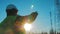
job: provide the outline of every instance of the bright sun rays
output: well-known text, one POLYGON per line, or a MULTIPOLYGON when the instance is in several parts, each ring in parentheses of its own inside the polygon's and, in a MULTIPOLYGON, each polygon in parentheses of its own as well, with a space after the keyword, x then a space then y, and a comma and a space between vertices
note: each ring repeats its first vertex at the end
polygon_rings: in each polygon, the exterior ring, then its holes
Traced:
POLYGON ((27 23, 24 25, 24 27, 26 31, 30 31, 32 27, 32 25, 27 23))

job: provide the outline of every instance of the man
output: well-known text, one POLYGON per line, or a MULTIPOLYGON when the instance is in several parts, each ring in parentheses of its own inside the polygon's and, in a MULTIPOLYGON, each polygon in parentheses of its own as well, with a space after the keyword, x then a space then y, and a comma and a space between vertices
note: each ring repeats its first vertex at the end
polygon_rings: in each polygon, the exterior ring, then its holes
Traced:
POLYGON ((18 10, 13 4, 9 4, 11 5, 8 5, 6 9, 7 17, 1 22, 0 27, 0 34, 26 34, 25 31, 24 27, 23 27, 26 22, 28 22, 30 24, 35 20, 38 14, 37 12, 34 12, 29 15, 25 16, 21 16, 17 15, 18 10))

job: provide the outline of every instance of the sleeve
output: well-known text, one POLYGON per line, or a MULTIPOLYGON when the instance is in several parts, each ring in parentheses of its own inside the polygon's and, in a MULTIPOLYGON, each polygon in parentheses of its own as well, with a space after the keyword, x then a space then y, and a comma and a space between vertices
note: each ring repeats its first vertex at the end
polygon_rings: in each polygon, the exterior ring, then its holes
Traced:
POLYGON ((29 15, 27 16, 24 16, 24 20, 29 23, 32 23, 36 18, 38 14, 37 12, 34 12, 29 15))

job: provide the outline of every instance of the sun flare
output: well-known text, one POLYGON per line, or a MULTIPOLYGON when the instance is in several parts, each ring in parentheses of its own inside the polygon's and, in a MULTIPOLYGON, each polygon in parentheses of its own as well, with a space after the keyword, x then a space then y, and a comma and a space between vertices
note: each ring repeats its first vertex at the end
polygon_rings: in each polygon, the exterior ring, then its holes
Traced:
POLYGON ((30 31, 32 27, 32 25, 27 23, 24 25, 24 27, 26 31, 30 31))

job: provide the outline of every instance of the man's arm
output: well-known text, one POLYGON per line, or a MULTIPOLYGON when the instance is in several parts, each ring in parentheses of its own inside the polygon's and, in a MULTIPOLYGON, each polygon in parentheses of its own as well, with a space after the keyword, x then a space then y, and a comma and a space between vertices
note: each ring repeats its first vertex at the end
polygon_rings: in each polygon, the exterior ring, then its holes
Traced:
POLYGON ((36 18, 38 14, 37 12, 34 12, 29 15, 27 16, 24 16, 24 18, 28 23, 32 23, 36 18))

